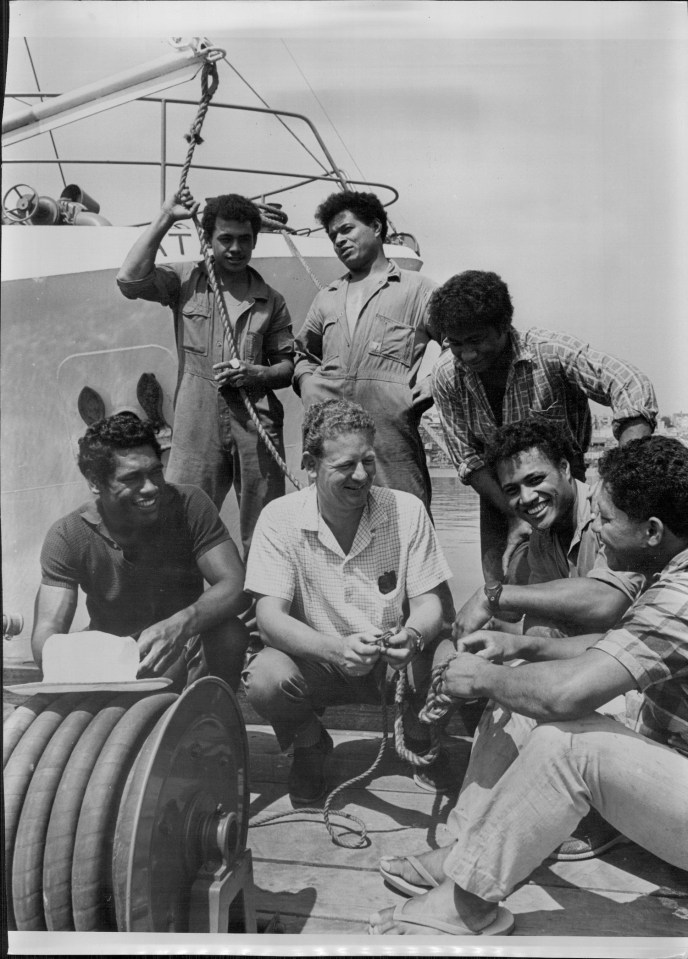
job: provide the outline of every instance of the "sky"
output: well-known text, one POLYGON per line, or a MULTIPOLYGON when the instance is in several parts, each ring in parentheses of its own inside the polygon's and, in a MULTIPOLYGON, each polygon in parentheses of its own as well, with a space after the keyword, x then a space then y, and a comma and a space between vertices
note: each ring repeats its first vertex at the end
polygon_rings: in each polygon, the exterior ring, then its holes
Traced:
MULTIPOLYGON (((24 38, 28 37, 33 66, 43 91, 60 92, 167 54, 166 37, 204 35, 226 51, 228 60, 271 106, 309 114, 348 176, 394 185, 401 197, 389 210, 394 226, 418 237, 426 273, 440 282, 465 269, 495 270, 507 282, 515 304, 515 326, 565 330, 646 370, 655 384, 662 414, 688 409, 686 306, 688 290, 688 185, 688 26, 684 2, 400 2, 394 0, 206 3, 78 0, 15 0, 11 3, 7 89, 26 92, 37 89, 24 38)), ((203 162, 277 169, 316 169, 295 156, 293 141, 280 129, 245 115, 233 124, 230 138, 204 128, 203 162)), ((112 112, 94 119, 84 135, 75 126, 54 132, 59 151, 71 156, 92 155, 94 142, 110 159, 133 158, 139 148, 156 149, 150 122, 136 114, 123 124, 112 112)), ((158 204, 156 181, 126 173, 127 182, 102 167, 86 187, 116 223, 140 222, 153 216, 158 204)), ((252 91, 222 63, 217 101, 259 105, 252 91)), ((6 157, 52 156, 50 142, 44 136, 7 150, 6 157)), ((33 167, 40 193, 52 194, 45 167, 33 167)), ((198 95, 197 79, 169 95, 198 95)), ((192 118, 180 112, 178 141, 192 118)), ((215 184, 197 179, 190 187, 211 191, 215 184)), ((5 166, 3 189, 15 182, 5 166)), ((242 193, 243 179, 237 176, 231 187, 242 193)), ((308 221, 318 196, 298 222, 308 221)))

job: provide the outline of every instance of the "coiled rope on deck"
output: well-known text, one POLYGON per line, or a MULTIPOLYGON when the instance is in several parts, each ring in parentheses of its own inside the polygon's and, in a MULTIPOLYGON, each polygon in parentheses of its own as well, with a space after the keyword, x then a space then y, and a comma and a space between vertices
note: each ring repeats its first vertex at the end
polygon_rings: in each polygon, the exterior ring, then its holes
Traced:
MULTIPOLYGON (((375 760, 363 773, 339 785, 328 795, 323 809, 305 807, 267 817, 250 824, 254 828, 297 815, 310 814, 322 815, 333 843, 355 849, 367 843, 367 830, 364 822, 352 814, 330 809, 336 796, 372 775, 380 765, 388 743, 387 679, 384 673, 380 685, 383 734, 375 760), (330 820, 333 814, 359 824, 360 832, 353 836, 336 836, 330 820)), ((430 751, 418 756, 406 747, 404 739, 403 713, 408 681, 405 667, 396 672, 395 700, 396 714, 394 726, 395 748, 400 758, 416 766, 428 766, 437 758, 440 746, 440 736, 434 721, 430 720, 430 751)), ((187 180, 196 146, 202 143, 201 130, 212 99, 217 89, 219 81, 215 59, 212 55, 203 64, 201 79, 202 92, 196 116, 185 138, 189 145, 178 188, 180 194, 187 186, 187 180)), ((213 256, 197 215, 191 216, 197 232, 210 283, 219 312, 231 358, 239 361, 238 349, 217 278, 213 256)), ((240 396, 267 450, 296 489, 303 487, 291 472, 262 425, 254 406, 244 387, 239 387, 240 396)), ((270 228, 279 230, 294 256, 296 256, 318 289, 323 289, 285 228, 285 217, 277 212, 261 210, 261 214, 270 228)), ((186 207, 191 209, 195 201, 190 194, 186 207)), ((435 695, 431 686, 425 708, 430 704, 430 697, 435 695)))

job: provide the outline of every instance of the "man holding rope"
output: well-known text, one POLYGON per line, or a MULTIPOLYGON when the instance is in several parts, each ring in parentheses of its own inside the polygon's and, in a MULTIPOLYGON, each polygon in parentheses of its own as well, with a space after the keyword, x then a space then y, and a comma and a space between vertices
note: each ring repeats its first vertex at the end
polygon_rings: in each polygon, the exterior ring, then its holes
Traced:
MULTIPOLYGON (((289 778, 289 792, 293 805, 311 805, 326 793, 325 763, 334 743, 320 721, 327 705, 379 703, 387 669, 407 669, 410 692, 404 723, 407 748, 418 756, 431 752, 431 737, 416 715, 425 701, 432 664, 432 653, 442 626, 442 605, 438 589, 451 575, 422 502, 412 494, 373 486, 377 459, 374 448, 375 423, 371 415, 357 404, 339 399, 313 405, 306 412, 303 430, 303 460, 312 486, 268 504, 259 518, 247 567, 245 590, 257 597, 257 621, 265 647, 253 657, 244 676, 249 702, 258 713, 272 723, 281 749, 294 745, 294 759, 289 778)), ((435 751, 434 768, 445 775, 450 771, 435 751)))
POLYGON ((169 482, 199 485, 220 509, 232 484, 238 499, 243 556, 247 556, 255 524, 263 506, 285 492, 284 473, 263 444, 242 400, 241 391, 251 400, 264 430, 283 459, 283 408, 274 391, 290 384, 293 372, 293 340, 290 317, 284 298, 267 284, 249 264, 261 227, 261 215, 254 203, 236 194, 222 195, 207 201, 200 224, 212 252, 219 286, 234 337, 238 359, 232 359, 205 262, 154 265, 159 244, 174 223, 194 216, 198 209, 186 187, 166 200, 158 216, 131 248, 116 280, 123 295, 130 299, 147 299, 173 309, 179 365, 172 447, 166 475, 169 482))

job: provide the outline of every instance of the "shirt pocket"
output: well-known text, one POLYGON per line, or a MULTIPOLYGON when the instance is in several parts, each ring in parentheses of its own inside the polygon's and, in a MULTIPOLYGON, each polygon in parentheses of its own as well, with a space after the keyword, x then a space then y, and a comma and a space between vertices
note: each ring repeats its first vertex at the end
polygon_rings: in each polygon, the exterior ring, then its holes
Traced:
POLYGON ((181 335, 181 346, 184 351, 198 355, 208 355, 210 338, 210 318, 209 305, 205 299, 196 298, 187 302, 183 307, 182 312, 181 335))
POLYGON ((412 365, 413 347, 415 330, 411 327, 401 323, 381 313, 377 313, 369 344, 369 355, 388 359, 398 363, 408 369, 412 365))
POLYGON ((325 372, 329 369, 338 369, 340 364, 340 359, 342 352, 342 335, 339 317, 327 318, 323 323, 322 336, 322 350, 321 371, 325 372))

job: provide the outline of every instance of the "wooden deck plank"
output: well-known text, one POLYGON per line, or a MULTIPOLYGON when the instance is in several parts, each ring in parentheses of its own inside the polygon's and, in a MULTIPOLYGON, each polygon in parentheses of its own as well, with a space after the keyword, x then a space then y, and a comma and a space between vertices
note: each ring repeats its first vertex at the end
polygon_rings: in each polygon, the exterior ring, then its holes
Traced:
MULTIPOLYGON (((668 897, 650 897, 637 892, 618 893, 612 898, 599 892, 572 887, 542 887, 530 884, 519 888, 505 903, 517 917, 516 935, 619 935, 622 931, 625 936, 688 936, 688 911, 683 916, 682 909, 686 904, 668 897)), ((257 908, 264 913, 279 912, 281 916, 301 917, 304 922, 317 918, 323 921, 365 923, 371 912, 398 901, 399 897, 385 888, 377 874, 365 869, 348 869, 329 866, 299 865, 258 861, 254 866, 257 908)))

